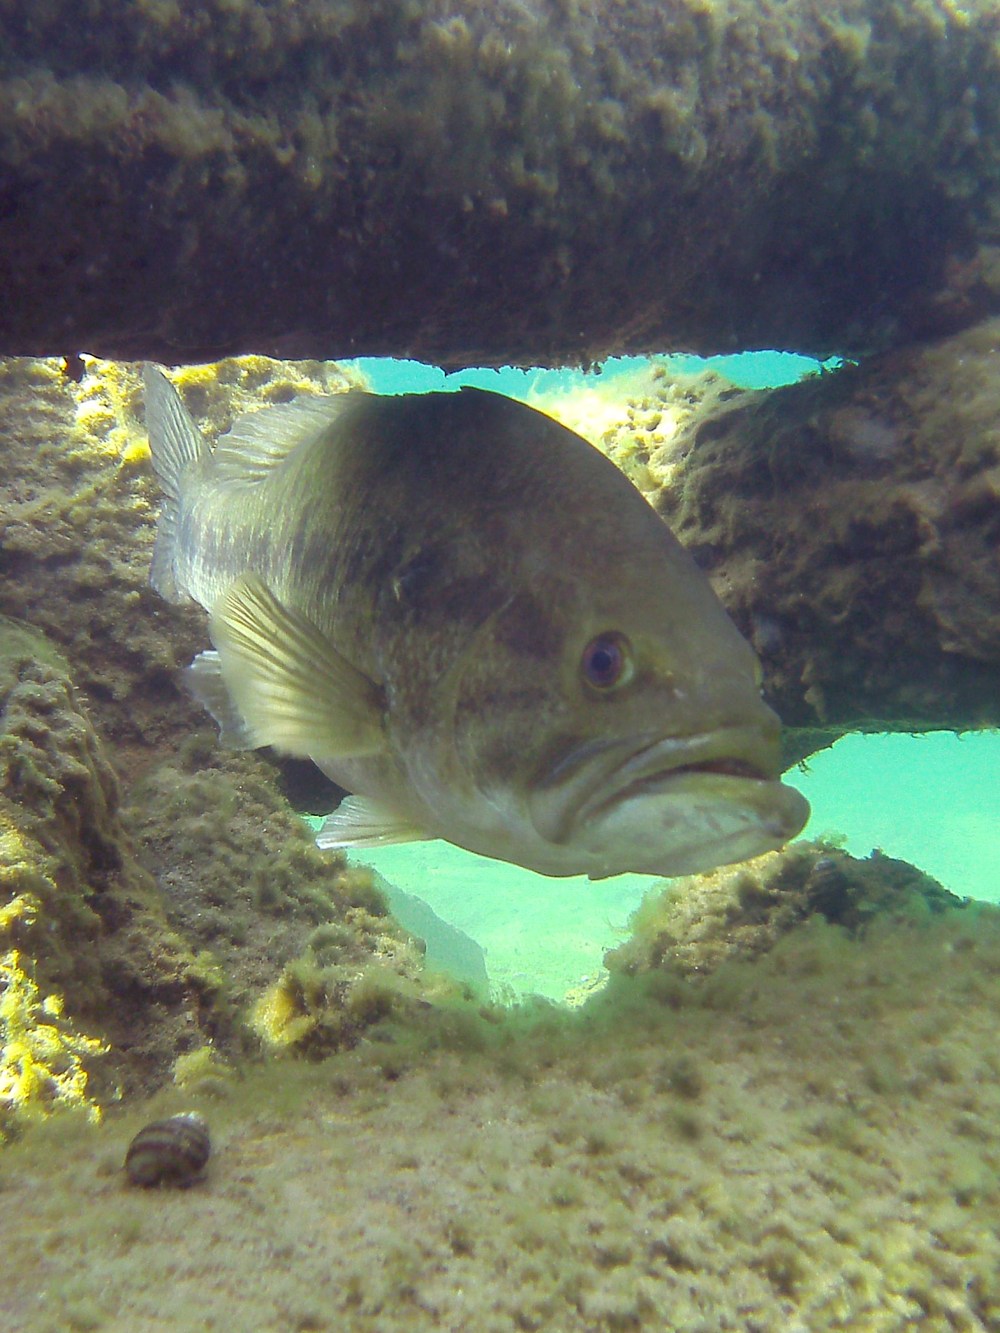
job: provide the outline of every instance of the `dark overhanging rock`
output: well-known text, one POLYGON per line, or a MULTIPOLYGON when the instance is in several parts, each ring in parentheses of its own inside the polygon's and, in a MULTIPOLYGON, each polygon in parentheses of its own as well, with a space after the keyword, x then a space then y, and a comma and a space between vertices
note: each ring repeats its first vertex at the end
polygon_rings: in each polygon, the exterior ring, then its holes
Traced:
POLYGON ((954 329, 998 307, 1000 265, 992 248, 1000 179, 1000 14, 992 0, 972 0, 960 8, 927 0, 634 0, 628 5, 591 0, 305 0, 295 5, 216 0, 197 6, 13 0, 4 8, 0 46, 0 352, 51 355, 80 351, 183 362, 251 350, 288 356, 417 355, 444 363, 574 363, 614 353, 682 348, 704 352, 772 346, 850 355, 954 329))

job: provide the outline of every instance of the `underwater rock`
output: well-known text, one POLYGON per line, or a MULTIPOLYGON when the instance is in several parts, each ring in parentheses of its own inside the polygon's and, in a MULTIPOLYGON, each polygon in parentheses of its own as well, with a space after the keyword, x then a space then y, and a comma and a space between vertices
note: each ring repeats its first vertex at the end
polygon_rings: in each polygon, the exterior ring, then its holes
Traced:
POLYGON ((213 731, 202 731, 189 738, 175 757, 152 768, 133 789, 127 816, 144 864, 163 890, 166 919, 191 946, 208 954, 225 980, 226 1001, 233 1013, 271 1044, 298 1044, 307 1032, 322 1026, 330 1044, 335 1026, 346 1044, 366 1027, 365 1015, 343 1016, 360 981, 403 979, 419 994, 424 951, 390 916, 387 902, 369 870, 347 866, 342 855, 319 852, 305 823, 288 806, 278 790, 273 768, 254 754, 218 751, 213 731), (261 999, 273 1018, 260 1025, 261 999), (288 1026, 294 1017, 306 1019, 293 1028, 291 1041, 288 1026))
POLYGON ((996 360, 1000 320, 989 320, 950 338, 902 350, 771 392, 740 391, 716 376, 676 383, 665 375, 631 404, 625 422, 605 433, 602 446, 631 476, 710 575, 728 610, 762 657, 767 697, 791 733, 789 757, 801 757, 849 730, 973 729, 1000 725, 1000 448, 995 427, 1000 415, 996 360))
POLYGON ((210 1155, 211 1145, 208 1124, 198 1112, 187 1112, 148 1124, 135 1135, 128 1147, 124 1165, 129 1184, 144 1187, 166 1185, 180 1188, 189 1186, 201 1180, 210 1155))
POLYGON ((990 229, 1000 183, 1000 62, 994 0, 955 5, 904 0, 795 0, 791 3, 563 0, 413 3, 364 0, 182 4, 89 4, 84 28, 72 0, 12 0, 4 8, 0 66, 0 291, 0 350, 14 354, 95 353, 173 361, 206 359, 247 348, 287 355, 398 354, 456 364, 565 362, 672 346, 707 352, 768 346, 850 354, 956 327, 997 306, 998 282, 990 229))
POLYGON ((613 975, 633 975, 659 969, 687 976, 706 976, 731 959, 753 960, 774 947, 778 940, 816 915, 858 937, 876 922, 918 923, 967 904, 914 866, 874 850, 867 859, 856 858, 824 842, 800 842, 737 866, 671 882, 667 889, 651 891, 632 917, 630 939, 605 955, 605 964, 613 975))
POLYGON ((3 460, 0 474, 0 611, 29 620, 46 633, 73 664, 74 685, 83 691, 103 736, 114 744, 118 770, 127 769, 129 749, 144 750, 164 738, 164 705, 193 719, 198 715, 173 686, 173 676, 184 660, 185 644, 197 644, 197 618, 183 612, 162 617, 147 582, 153 535, 151 511, 156 493, 134 409, 141 404, 135 375, 126 367, 104 366, 99 376, 87 371, 79 381, 71 377, 64 361, 0 361, 0 417, 4 422, 3 460))
POLYGON ((167 1067, 181 1042, 188 1042, 212 1013, 218 984, 164 920, 156 886, 137 861, 133 842, 121 819, 119 783, 57 651, 34 629, 0 617, 0 953, 0 1025, 2 1112, 11 1123, 69 1099, 85 1104, 88 1072, 97 1092, 148 1087, 167 1067), (82 1035, 78 1023, 101 1038, 82 1035))

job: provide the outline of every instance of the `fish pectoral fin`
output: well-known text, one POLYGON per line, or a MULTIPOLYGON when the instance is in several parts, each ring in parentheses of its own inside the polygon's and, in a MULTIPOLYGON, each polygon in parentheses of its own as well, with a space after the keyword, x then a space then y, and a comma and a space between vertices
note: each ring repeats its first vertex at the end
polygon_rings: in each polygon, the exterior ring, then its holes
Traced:
POLYGON ((212 716, 220 728, 219 741, 226 748, 236 750, 254 748, 255 743, 243 719, 239 713, 227 689, 223 679, 219 654, 212 649, 197 655, 185 673, 185 686, 193 696, 212 716))
POLYGON ((383 699, 379 687, 343 657, 306 616, 283 605, 256 575, 244 575, 231 585, 211 609, 211 633, 218 655, 222 678, 251 747, 271 745, 286 752, 306 757, 316 753, 343 758, 377 754, 385 748, 383 699))
POLYGON ((367 797, 348 795, 331 815, 327 816, 316 837, 316 844, 321 849, 344 848, 368 848, 428 839, 433 836, 403 817, 367 797))

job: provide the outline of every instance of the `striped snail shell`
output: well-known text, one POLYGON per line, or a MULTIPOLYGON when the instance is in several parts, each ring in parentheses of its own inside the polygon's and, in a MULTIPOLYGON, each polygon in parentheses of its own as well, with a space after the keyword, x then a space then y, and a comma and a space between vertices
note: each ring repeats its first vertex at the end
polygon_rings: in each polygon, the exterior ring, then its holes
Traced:
POLYGON ((210 1139, 207 1121, 197 1112, 188 1112, 150 1123, 139 1131, 129 1145, 125 1160, 125 1170, 129 1183, 145 1187, 159 1185, 186 1187, 201 1179, 210 1153, 210 1139))

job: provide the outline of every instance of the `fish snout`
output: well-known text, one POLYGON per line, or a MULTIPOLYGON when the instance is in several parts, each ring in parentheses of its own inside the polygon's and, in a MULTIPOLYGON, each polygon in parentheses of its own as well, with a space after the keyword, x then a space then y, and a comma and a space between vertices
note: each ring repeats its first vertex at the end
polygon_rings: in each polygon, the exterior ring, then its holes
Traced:
POLYGON ((801 831, 809 814, 808 804, 800 794, 780 782, 777 718, 774 726, 734 726, 692 736, 647 736, 579 742, 551 764, 529 797, 529 811, 537 833, 552 843, 574 846, 601 863, 601 876, 632 871, 665 875, 688 874, 746 858, 780 846, 801 831))

